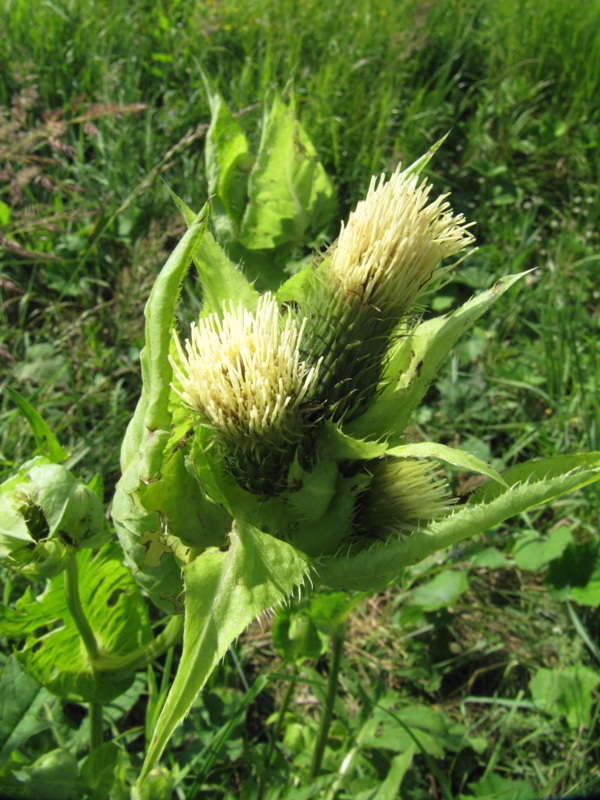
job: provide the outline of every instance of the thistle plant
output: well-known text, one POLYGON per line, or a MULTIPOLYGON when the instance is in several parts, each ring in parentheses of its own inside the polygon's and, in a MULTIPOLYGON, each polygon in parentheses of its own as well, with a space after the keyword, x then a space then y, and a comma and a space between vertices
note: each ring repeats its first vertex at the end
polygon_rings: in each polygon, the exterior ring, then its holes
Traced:
POLYGON ((421 322, 415 306, 474 244, 469 222, 452 211, 447 197, 434 198, 431 185, 420 175, 436 148, 407 169, 372 181, 367 197, 359 203, 330 249, 283 283, 274 294, 260 294, 222 249, 208 229, 210 206, 196 214, 176 199, 189 228, 158 277, 147 305, 142 395, 122 445, 122 475, 113 504, 113 520, 127 560, 136 579, 165 614, 185 614, 182 660, 152 738, 140 779, 144 781, 220 658, 252 620, 285 602, 308 581, 337 589, 375 591, 396 582, 403 568, 521 512, 600 478, 599 454, 568 456, 521 464, 500 474, 488 464, 462 451, 431 442, 406 443, 403 430, 457 338, 523 275, 505 277, 452 313, 421 322), (188 334, 176 331, 175 314, 182 278, 193 261, 204 291, 202 313, 188 334), (489 479, 459 506, 441 470, 442 463, 481 473, 489 479))
MULTIPOLYGON (((600 479, 600 453, 587 453, 524 463, 500 473, 474 455, 435 442, 406 442, 405 429, 448 353, 463 333, 525 273, 507 276, 448 315, 419 319, 428 294, 474 247, 471 225, 421 174, 438 145, 411 166, 374 180, 331 246, 281 283, 286 258, 331 205, 332 188, 293 112, 277 99, 267 114, 257 160, 250 166, 246 141, 219 97, 208 88, 214 115, 206 151, 213 199, 197 214, 173 196, 189 228, 159 274, 146 305, 141 396, 122 443, 120 481, 111 507, 119 544, 112 540, 99 497, 61 464, 68 456, 35 410, 15 392, 8 392, 32 425, 40 453, 0 486, 0 563, 29 579, 49 581, 37 598, 29 588, 12 607, 0 604, 0 634, 20 641, 15 659, 33 678, 59 697, 90 703, 91 750, 103 743, 102 706, 128 689, 139 670, 184 637, 178 670, 154 729, 139 780, 143 784, 218 662, 248 625, 300 593, 306 583, 344 591, 373 592, 399 582, 403 569, 509 518, 600 479), (182 280, 193 262, 201 282, 202 311, 188 331, 178 329, 176 314, 182 280), (480 473, 488 479, 460 504, 447 481, 443 465, 480 473), (148 610, 140 588, 170 620, 153 639, 148 610), (253 280, 229 256, 241 259, 253 280)), ((309 774, 318 776, 332 711, 344 632, 344 612, 330 629, 333 656, 325 708, 309 774)))

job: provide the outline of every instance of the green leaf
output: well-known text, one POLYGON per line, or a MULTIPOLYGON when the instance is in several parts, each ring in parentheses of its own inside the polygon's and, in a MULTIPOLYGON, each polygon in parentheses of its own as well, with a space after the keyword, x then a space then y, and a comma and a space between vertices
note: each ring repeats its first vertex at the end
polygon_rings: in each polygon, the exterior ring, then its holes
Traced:
POLYGON ((119 753, 119 749, 114 742, 106 742, 97 749, 93 751, 84 759, 80 772, 80 777, 86 792, 94 800, 105 800, 109 797, 115 778, 115 770, 119 753))
MULTIPOLYGON (((76 627, 66 604, 63 573, 52 580, 45 592, 37 599, 29 589, 17 602, 14 609, 0 606, 0 633, 10 638, 25 639, 23 646, 16 654, 19 661, 32 676, 54 694, 85 702, 107 702, 124 692, 132 683, 134 675, 128 675, 93 672, 76 627)), ((83 609, 98 640, 101 650, 112 655, 124 655, 144 645, 152 638, 146 605, 128 569, 121 564, 122 554, 118 545, 112 543, 93 555, 91 549, 77 552, 80 592, 83 609)))
POLYGON ((7 204, 0 200, 0 226, 8 226, 11 218, 11 208, 7 204))
POLYGON ((419 562, 429 555, 497 525, 504 520, 594 482, 600 479, 599 453, 568 457, 568 462, 554 468, 545 470, 548 478, 535 477, 534 464, 522 465, 532 478, 526 482, 512 482, 511 469, 501 476, 510 483, 510 488, 506 489, 493 482, 489 500, 483 488, 474 494, 485 498, 486 502, 470 503, 444 518, 416 531, 407 539, 390 541, 377 545, 354 556, 333 558, 325 557, 319 559, 318 574, 323 583, 336 588, 366 590, 382 587, 393 581, 402 568, 419 562), (582 466, 573 468, 580 460, 582 466))
POLYGON ((578 544, 568 544, 561 556, 550 563, 547 582, 552 588, 552 593, 560 599, 570 598, 578 604, 593 607, 600 606, 600 544, 595 541, 591 541, 578 544))
POLYGON ((29 402, 24 399, 19 393, 8 387, 3 387, 9 397, 19 408, 31 426, 36 442, 37 448, 40 454, 47 455, 53 463, 59 463, 68 458, 69 454, 59 443, 56 437, 42 417, 29 402))
MULTIPOLYGON (((214 312, 222 316, 224 305, 231 301, 235 303, 242 302, 247 309, 254 310, 257 304, 259 293, 255 290, 239 268, 228 258, 226 254, 210 233, 206 231, 193 258, 202 284, 203 296, 202 317, 214 312)), ((169 189, 171 196, 189 227, 195 218, 194 212, 173 192, 169 189)))
POLYGON ((465 726, 456 722, 442 712, 420 704, 413 704, 394 709, 398 696, 390 693, 375 709, 373 715, 378 724, 372 733, 368 731, 362 743, 364 747, 379 748, 396 752, 403 752, 413 747, 417 742, 420 751, 441 759, 446 751, 457 753, 470 745, 465 726), (416 741, 412 738, 411 732, 416 741))
POLYGON ((78 771, 77 758, 67 751, 60 748, 41 755, 32 765, 13 772, 14 777, 23 784, 29 797, 40 798, 47 800, 70 800, 78 795, 78 771))
POLYGON ((384 442, 378 442, 355 438, 342 432, 338 426, 332 423, 328 422, 326 428, 324 439, 324 449, 329 457, 338 460, 368 460, 375 459, 387 453, 388 445, 384 442))
POLYGON ((143 386, 141 396, 125 436, 121 451, 122 476, 117 486, 112 508, 113 521, 127 560, 140 584, 150 593, 154 602, 167 613, 176 613, 181 610, 179 596, 182 590, 180 566, 181 543, 173 537, 166 536, 158 512, 145 510, 136 496, 140 487, 156 481, 160 477, 165 450, 171 435, 172 412, 170 408, 172 369, 168 359, 172 338, 171 334, 182 280, 205 233, 207 210, 195 216, 185 207, 183 211, 188 214, 188 230, 164 266, 155 283, 146 306, 145 346, 141 354, 143 386))
POLYGON ((356 595, 352 597, 347 592, 315 592, 310 599, 310 615, 317 628, 329 636, 335 635, 339 628, 345 624, 348 618, 355 608, 365 599, 365 595, 356 595))
POLYGON ((0 496, 0 558, 10 557, 14 553, 22 548, 29 546, 34 545, 35 541, 31 535, 24 517, 15 509, 9 497, 5 494, 0 496))
POLYGON ((495 547, 488 547, 478 552, 470 558, 470 565, 477 569, 499 569, 507 567, 510 563, 504 554, 495 547))
POLYGON ((513 780, 493 773, 482 778, 476 782, 469 783, 468 786, 473 794, 471 795, 460 794, 457 800, 472 800, 472 798, 477 798, 477 800, 531 800, 536 797, 536 793, 532 784, 527 780, 513 780))
POLYGON ((295 588, 302 584, 309 568, 304 557, 288 544, 274 538, 239 520, 232 529, 228 549, 208 548, 183 570, 186 590, 186 606, 183 651, 178 670, 151 741, 139 780, 143 782, 159 759, 175 728, 180 724, 217 663, 225 654, 231 644, 253 620, 287 599, 295 588))
POLYGON ((23 671, 13 655, 7 659, 0 681, 0 768, 9 759, 12 752, 20 747, 32 736, 49 727, 51 723, 46 719, 40 721, 39 716, 45 704, 51 699, 49 694, 42 686, 23 671))
POLYGON ((469 471, 477 472, 486 475, 504 487, 509 486, 501 475, 489 465, 477 457, 467 452, 436 443, 425 442, 403 445, 387 450, 386 456, 401 458, 434 458, 469 471))
POLYGON ((311 283, 314 277, 314 269, 312 265, 308 265, 294 274, 279 286, 276 292, 276 298, 280 304, 287 303, 295 303, 302 304, 311 288, 311 283))
POLYGON ((566 667, 564 670, 543 668, 539 669, 530 682, 530 689, 533 701, 538 708, 548 714, 555 717, 565 717, 570 728, 575 731, 589 728, 591 721, 591 714, 594 703, 593 693, 600 682, 600 677, 594 669, 581 665, 566 667))
POLYGON ((188 229, 160 272, 154 284, 145 308, 145 345, 140 356, 142 371, 142 394, 126 432, 121 451, 121 468, 124 473, 134 459, 140 459, 141 463, 137 468, 138 474, 151 478, 158 470, 171 419, 168 407, 172 370, 168 358, 175 311, 179 296, 181 283, 206 228, 208 217, 207 209, 203 209, 189 224, 188 229))
POLYGON ((395 756, 392 759, 388 773, 373 797, 373 800, 396 800, 399 796, 400 787, 404 777, 411 766, 415 750, 414 744, 405 751, 395 756))
POLYGON ((309 609, 302 606, 285 605, 278 608, 273 621, 272 632, 272 642, 274 647, 286 662, 293 663, 300 663, 307 659, 317 659, 327 650, 327 639, 318 630, 311 617, 309 609))
POLYGON ((525 570, 536 571, 547 565, 551 561, 560 557, 566 548, 573 540, 570 528, 562 526, 547 536, 543 536, 534 531, 527 531, 517 539, 512 554, 515 562, 520 569, 525 570))
POLYGON ((435 155, 438 149, 440 148, 447 138, 450 132, 448 132, 433 144, 425 154, 420 157, 401 173, 407 176, 421 173, 429 163, 435 155))
POLYGON ((437 375, 440 365, 461 335, 484 313, 517 281, 527 273, 523 272, 500 279, 492 288, 478 295, 450 314, 425 321, 398 338, 391 350, 382 383, 383 389, 364 414, 351 422, 345 431, 359 438, 382 436, 392 432, 400 437, 413 412, 423 398, 432 381, 437 375))
POLYGON ((410 605, 417 606, 428 612, 436 611, 453 604, 468 589, 468 582, 465 574, 455 570, 446 569, 437 574, 432 580, 418 586, 410 592, 408 601, 410 605))
MULTIPOLYGON (((558 478, 574 470, 581 469, 591 470, 600 469, 600 452, 589 452, 529 461, 508 469, 502 473, 502 477, 507 484, 514 486, 520 483, 531 482, 549 479, 558 478)), ((503 488, 494 483, 486 482, 470 495, 468 503, 488 503, 503 493, 503 488)))
POLYGON ((246 206, 248 177, 252 163, 248 150, 248 142, 241 128, 227 107, 222 97, 215 88, 206 74, 202 73, 211 112, 211 123, 206 136, 205 160, 209 194, 216 195, 211 205, 214 211, 213 218, 218 235, 223 241, 239 238, 239 230, 246 206))
POLYGON ((251 250, 272 249, 286 244, 298 245, 304 243, 308 231, 316 225, 322 230, 324 222, 329 220, 335 207, 333 187, 318 159, 315 148, 295 116, 294 108, 285 104, 277 94, 271 107, 264 117, 263 128, 257 159, 249 179, 247 208, 243 221, 240 239, 242 245, 251 250))

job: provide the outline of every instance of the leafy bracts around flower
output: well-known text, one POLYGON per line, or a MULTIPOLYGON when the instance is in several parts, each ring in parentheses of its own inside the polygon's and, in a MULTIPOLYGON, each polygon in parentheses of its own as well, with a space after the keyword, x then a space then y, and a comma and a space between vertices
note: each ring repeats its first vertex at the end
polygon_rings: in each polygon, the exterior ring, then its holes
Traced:
POLYGON ((79 481, 64 467, 42 456, 38 456, 22 466, 16 474, 0 485, 0 559, 3 564, 17 570, 30 579, 54 577, 64 569, 71 552, 82 547, 98 547, 108 538, 100 499, 92 490, 79 481))

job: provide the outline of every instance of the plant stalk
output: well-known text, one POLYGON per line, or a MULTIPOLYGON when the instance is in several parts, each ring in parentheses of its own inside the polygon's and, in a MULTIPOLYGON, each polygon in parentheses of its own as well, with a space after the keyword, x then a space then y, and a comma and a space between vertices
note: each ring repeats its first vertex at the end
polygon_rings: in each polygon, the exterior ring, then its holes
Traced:
POLYGON ((339 625, 332 636, 332 649, 325 704, 322 711, 321 721, 313 755, 310 772, 310 780, 314 780, 319 774, 331 723, 337 690, 338 679, 346 630, 346 625, 339 625))
POLYGON ((124 655, 103 655, 94 659, 93 664, 94 669, 99 672, 132 672, 144 667, 161 655, 180 640, 183 631, 184 621, 183 615, 173 615, 161 633, 150 642, 134 651, 124 655))
POLYGON ((89 704, 90 714, 90 752, 98 749, 103 743, 103 708, 102 703, 92 702, 89 704))
POLYGON ((83 609, 79 592, 77 563, 75 553, 72 553, 68 560, 67 567, 64 573, 64 586, 66 603, 80 635, 88 655, 90 662, 92 662, 98 657, 99 651, 97 640, 83 609))

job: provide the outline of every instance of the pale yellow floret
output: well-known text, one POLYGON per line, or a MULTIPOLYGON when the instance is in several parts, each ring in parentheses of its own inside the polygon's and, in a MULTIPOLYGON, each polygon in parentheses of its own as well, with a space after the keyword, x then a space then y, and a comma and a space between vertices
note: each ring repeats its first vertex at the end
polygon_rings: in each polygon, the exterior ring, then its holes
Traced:
POLYGON ((201 413, 214 427, 236 440, 285 438, 297 421, 299 408, 309 397, 317 379, 318 366, 310 366, 300 360, 299 349, 305 322, 300 325, 291 314, 280 316, 277 302, 271 294, 265 294, 259 300, 256 312, 252 313, 242 306, 231 303, 222 318, 214 313, 192 324, 190 337, 183 346, 174 331, 174 339, 180 363, 169 359, 179 386, 172 384, 173 389, 190 408, 201 413))
POLYGON ((378 180, 373 176, 366 198, 358 203, 341 232, 332 258, 331 274, 345 293, 358 297, 365 304, 402 311, 409 309, 428 284, 444 271, 435 269, 443 259, 458 253, 474 241, 463 215, 453 215, 445 194, 429 203, 432 186, 423 179, 419 185, 419 176, 406 174, 397 170, 387 182, 382 174, 378 180))

